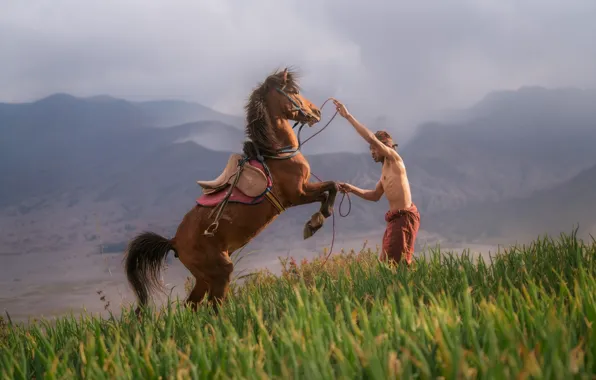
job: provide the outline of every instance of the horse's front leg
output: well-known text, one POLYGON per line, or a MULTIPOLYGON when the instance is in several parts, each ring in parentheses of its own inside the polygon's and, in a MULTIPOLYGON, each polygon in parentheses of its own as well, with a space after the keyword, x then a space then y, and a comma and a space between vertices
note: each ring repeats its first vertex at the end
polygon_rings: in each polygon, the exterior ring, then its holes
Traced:
POLYGON ((325 218, 327 218, 332 215, 335 201, 338 189, 336 182, 331 181, 327 181, 325 187, 327 196, 325 200, 321 204, 320 212, 322 213, 325 218))
POLYGON ((296 198, 292 203, 295 205, 299 205, 308 204, 320 201, 321 205, 319 212, 326 218, 331 216, 337 192, 337 184, 333 181, 326 181, 324 182, 314 183, 304 182, 296 198))
POLYGON ((310 237, 323 226, 325 217, 326 219, 333 213, 333 207, 337 192, 337 186, 335 182, 331 181, 325 181, 327 182, 313 183, 304 182, 296 204, 305 204, 317 202, 321 202, 321 206, 319 211, 312 215, 310 220, 305 224, 304 231, 304 240, 310 237))

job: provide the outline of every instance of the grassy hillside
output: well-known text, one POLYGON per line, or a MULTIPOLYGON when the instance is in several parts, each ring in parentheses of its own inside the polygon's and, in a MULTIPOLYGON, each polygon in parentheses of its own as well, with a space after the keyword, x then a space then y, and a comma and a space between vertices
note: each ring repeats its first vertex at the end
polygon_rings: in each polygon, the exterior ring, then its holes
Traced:
POLYGON ((404 378, 555 378, 588 377, 596 368, 596 337, 592 326, 596 321, 596 242, 586 245, 571 234, 558 240, 540 239, 526 247, 514 247, 492 259, 492 263, 477 261, 466 255, 455 257, 437 252, 416 262, 412 269, 392 268, 378 263, 371 251, 334 257, 322 269, 320 261, 299 265, 289 261, 280 277, 262 273, 233 288, 233 294, 217 316, 204 307, 194 314, 174 303, 158 312, 147 311, 139 323, 129 310, 116 319, 100 320, 92 317, 60 319, 54 323, 41 322, 27 327, 5 324, 0 341, 0 372, 3 378, 165 378, 394 378, 398 376, 404 378))

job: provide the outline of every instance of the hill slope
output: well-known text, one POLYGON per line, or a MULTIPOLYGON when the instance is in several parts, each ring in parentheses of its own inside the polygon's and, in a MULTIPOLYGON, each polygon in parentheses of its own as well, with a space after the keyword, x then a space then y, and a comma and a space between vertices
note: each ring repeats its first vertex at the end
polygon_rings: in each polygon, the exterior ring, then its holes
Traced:
MULTIPOLYGON (((51 249, 79 244, 98 244, 96 226, 102 226, 102 240, 123 241, 140 229, 152 226, 170 233, 200 193, 194 181, 203 178, 215 178, 224 166, 230 151, 240 151, 243 132, 218 121, 201 121, 168 128, 146 128, 174 116, 170 102, 134 103, 103 97, 80 99, 64 95, 57 95, 32 104, 0 105, 0 175, 3 179, 0 195, 0 221, 2 229, 7 232, 3 242, 7 250, 51 249), (84 221, 73 225, 73 218, 84 221)), ((399 149, 407 167, 414 198, 423 215, 422 229, 430 227, 435 215, 449 215, 458 220, 458 210, 467 210, 467 206, 524 197, 561 184, 596 164, 596 153, 591 142, 596 141, 596 115, 589 105, 593 95, 577 90, 522 89, 518 91, 491 95, 466 113, 466 117, 453 124, 428 123, 420 127, 414 139, 399 149)), ((346 181, 365 188, 372 188, 380 176, 380 165, 373 162, 368 154, 335 153, 307 156, 314 174, 325 180, 346 181)), ((346 234, 382 227, 387 202, 370 203, 352 196, 353 207, 351 217, 337 219, 338 230, 346 234)), ((300 242, 302 225, 318 206, 310 205, 289 210, 269 228, 262 239, 289 239, 300 242)), ((438 233, 458 235, 449 225, 434 224, 438 233)), ((331 229, 327 228, 306 244, 320 244, 331 229)), ((349 128, 345 133, 356 133, 349 128)), ((332 142, 332 136, 323 137, 332 142)))
MULTIPOLYGON (((0 189, 0 207, 21 202, 31 197, 50 197, 61 192, 69 192, 79 189, 83 191, 96 188, 100 182, 104 184, 120 173, 130 173, 132 165, 145 161, 147 156, 160 153, 156 150, 180 141, 206 141, 213 150, 226 150, 240 143, 244 137, 241 131, 219 122, 204 121, 163 129, 126 127, 120 128, 98 129, 90 131, 63 131, 54 129, 51 137, 41 137, 28 140, 23 133, 6 133, 0 145, 6 147, 0 151, 0 175, 3 179, 3 185, 0 189)), ((206 165, 204 161, 194 165, 206 165)))
POLYGON ((142 127, 166 127, 200 121, 215 121, 230 125, 239 129, 243 127, 243 118, 221 113, 199 104, 173 100, 165 101, 133 102, 108 96, 98 96, 86 98, 80 98, 67 94, 55 94, 34 102, 17 104, 0 103, 0 130, 22 131, 26 130, 38 133, 43 131, 100 129, 142 127))
POLYGON ((420 126, 415 137, 401 151, 406 159, 411 179, 418 193, 422 192, 429 212, 456 209, 470 202, 496 201, 512 197, 528 196, 534 192, 565 182, 582 171, 596 164, 596 149, 592 146, 596 138, 596 97, 593 92, 574 90, 549 90, 538 88, 523 88, 515 92, 494 93, 467 112, 460 122, 451 124, 429 123, 420 126))
POLYGON ((509 237, 513 239, 524 239, 540 234, 557 234, 561 231, 567 231, 578 224, 583 233, 596 233, 596 165, 567 181, 550 189, 538 191, 530 196, 491 203, 472 204, 456 211, 432 216, 426 224, 427 229, 466 239, 482 239, 491 238, 496 239, 509 237))
MULTIPOLYGON (((440 253, 429 259, 422 259, 411 268, 394 268, 379 264, 374 251, 334 257, 323 266, 320 260, 289 268, 276 277, 263 272, 240 285, 235 284, 216 315, 206 303, 198 306, 196 311, 183 307, 184 288, 169 283, 163 294, 175 296, 166 303, 163 296, 158 308, 147 308, 136 318, 132 296, 120 305, 118 296, 102 294, 82 319, 72 314, 59 317, 55 324, 46 317, 28 326, 18 323, 0 324, 0 375, 4 378, 42 378, 48 375, 71 378, 97 373, 98 377, 121 378, 147 378, 170 373, 205 374, 216 371, 226 378, 264 377, 277 379, 352 378, 388 379, 393 378, 518 378, 532 373, 536 377, 574 378, 593 373, 596 341, 589 339, 595 319, 593 295, 596 291, 596 244, 585 245, 571 238, 554 243, 538 241, 525 249, 496 257, 493 263, 477 266, 471 257, 446 257, 440 253), (533 353, 538 346, 546 355, 533 353), (39 358, 40 347, 44 347, 43 360, 39 358), (109 323, 94 312, 110 318, 109 323)), ((8 306, 10 315, 25 319, 43 311, 37 304, 26 310, 17 303, 8 306)), ((54 305, 53 313, 64 313, 54 305)))

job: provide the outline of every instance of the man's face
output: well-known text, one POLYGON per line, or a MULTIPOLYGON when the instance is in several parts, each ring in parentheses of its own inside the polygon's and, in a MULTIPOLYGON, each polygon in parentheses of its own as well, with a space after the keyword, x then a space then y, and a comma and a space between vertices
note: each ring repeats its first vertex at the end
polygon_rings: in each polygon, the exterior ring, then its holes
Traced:
POLYGON ((383 158, 379 151, 375 146, 371 145, 370 144, 370 149, 371 155, 374 161, 377 162, 383 162, 383 158))

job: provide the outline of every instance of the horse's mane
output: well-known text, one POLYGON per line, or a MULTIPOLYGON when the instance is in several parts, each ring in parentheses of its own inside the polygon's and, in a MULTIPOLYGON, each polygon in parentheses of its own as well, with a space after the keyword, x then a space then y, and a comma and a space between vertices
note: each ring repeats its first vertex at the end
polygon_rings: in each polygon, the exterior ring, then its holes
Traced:
MULTIPOLYGON (((269 76, 253 90, 245 106, 246 118, 246 125, 245 130, 246 136, 250 141, 244 142, 243 153, 252 158, 256 155, 254 144, 256 144, 261 154, 273 155, 278 150, 282 148, 276 136, 273 124, 270 119, 266 103, 266 95, 273 85, 274 86, 281 88, 281 80, 282 80, 279 69, 269 76)), ((285 89, 289 90, 299 90, 299 86, 297 82, 297 73, 291 69, 288 68, 287 81, 285 89)))

